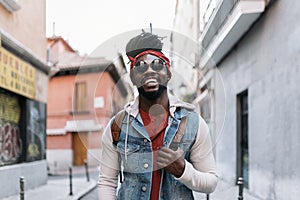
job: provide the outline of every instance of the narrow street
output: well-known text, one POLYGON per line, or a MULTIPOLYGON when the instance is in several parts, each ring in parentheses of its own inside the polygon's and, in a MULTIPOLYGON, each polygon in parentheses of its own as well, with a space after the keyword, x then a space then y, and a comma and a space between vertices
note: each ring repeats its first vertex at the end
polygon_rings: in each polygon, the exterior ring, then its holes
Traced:
POLYGON ((98 199, 98 195, 97 188, 94 189, 89 193, 81 198, 80 200, 97 200, 98 199))
MULTIPOLYGON (((78 178, 87 177, 84 166, 80 166, 78 167, 74 167, 73 169, 73 173, 72 177, 74 178, 78 178)), ((95 188, 92 190, 87 194, 81 198, 79 199, 84 200, 96 200, 98 199, 98 195, 97 188, 95 188)), ((94 180, 97 181, 98 179, 98 173, 99 175, 98 168, 96 167, 92 167, 90 168, 89 169, 89 176, 90 180, 94 180)), ((50 175, 48 176, 48 180, 64 179, 68 179, 69 177, 69 176, 68 172, 61 172, 61 174, 59 175, 50 175)))
MULTIPOLYGON (((97 187, 95 188, 86 195, 79 199, 82 200, 97 200, 98 198, 98 194, 97 187)), ((97 182, 98 178, 98 171, 91 171, 90 174, 90 178, 96 180, 97 182)))

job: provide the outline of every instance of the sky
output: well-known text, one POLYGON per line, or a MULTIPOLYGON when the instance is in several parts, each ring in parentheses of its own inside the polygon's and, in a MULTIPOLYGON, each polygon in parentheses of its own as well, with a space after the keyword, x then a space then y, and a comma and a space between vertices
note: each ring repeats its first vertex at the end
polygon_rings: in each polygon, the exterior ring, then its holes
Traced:
POLYGON ((63 37, 71 46, 74 50, 78 50, 80 54, 90 54, 100 45, 111 38, 122 33, 138 29, 145 29, 149 28, 151 22, 153 28, 172 30, 176 0, 92 0, 46 0, 46 36, 50 37, 54 35, 63 37))

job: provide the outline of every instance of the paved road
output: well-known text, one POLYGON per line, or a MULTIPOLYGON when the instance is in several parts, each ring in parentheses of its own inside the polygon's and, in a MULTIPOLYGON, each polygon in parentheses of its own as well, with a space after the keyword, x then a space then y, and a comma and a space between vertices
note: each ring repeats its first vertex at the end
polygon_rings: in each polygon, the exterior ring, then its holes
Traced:
MULTIPOLYGON (((79 200, 98 200, 98 192, 96 187, 95 189, 90 192, 86 195, 79 200)), ((92 171, 91 173, 90 171, 90 175, 89 173, 91 179, 93 179, 97 181, 98 179, 98 175, 100 174, 96 171, 92 171)), ((84 175, 85 177, 85 174, 84 175)))
MULTIPOLYGON (((81 200, 98 200, 98 193, 96 188, 89 192, 88 194, 81 198, 81 200)), ((86 173, 85 172, 84 167, 77 167, 77 170, 74 170, 74 172, 72 176, 73 178, 80 177, 86 177, 86 173)), ((64 172, 59 175, 52 175, 48 176, 49 181, 50 180, 54 180, 59 179, 69 178, 68 172, 64 172)), ((93 168, 89 170, 89 178, 94 180, 97 181, 99 173, 97 169, 93 168)))
POLYGON ((92 190, 90 193, 89 193, 80 199, 81 200, 98 200, 98 194, 97 189, 92 190))

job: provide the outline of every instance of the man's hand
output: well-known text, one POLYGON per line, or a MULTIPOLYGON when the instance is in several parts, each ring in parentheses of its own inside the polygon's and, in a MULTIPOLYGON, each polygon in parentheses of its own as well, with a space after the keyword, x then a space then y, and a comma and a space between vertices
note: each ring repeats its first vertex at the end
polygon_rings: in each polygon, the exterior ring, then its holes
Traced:
POLYGON ((157 154, 157 161, 156 165, 157 169, 161 169, 164 168, 167 172, 172 174, 177 178, 181 177, 182 173, 183 174, 185 167, 184 152, 179 148, 175 151, 166 147, 162 147, 156 152, 157 154))

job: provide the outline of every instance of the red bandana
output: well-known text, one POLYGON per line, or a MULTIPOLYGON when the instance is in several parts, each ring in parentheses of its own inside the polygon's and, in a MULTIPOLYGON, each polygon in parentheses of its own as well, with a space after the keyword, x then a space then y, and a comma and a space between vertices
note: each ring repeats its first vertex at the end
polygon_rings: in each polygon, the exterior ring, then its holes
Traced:
POLYGON ((140 53, 136 56, 134 57, 128 56, 129 60, 131 61, 130 68, 132 69, 135 65, 138 58, 146 54, 150 54, 156 56, 165 61, 166 65, 170 68, 170 62, 168 58, 162 53, 158 51, 151 50, 147 50, 145 51, 144 51, 140 53))

